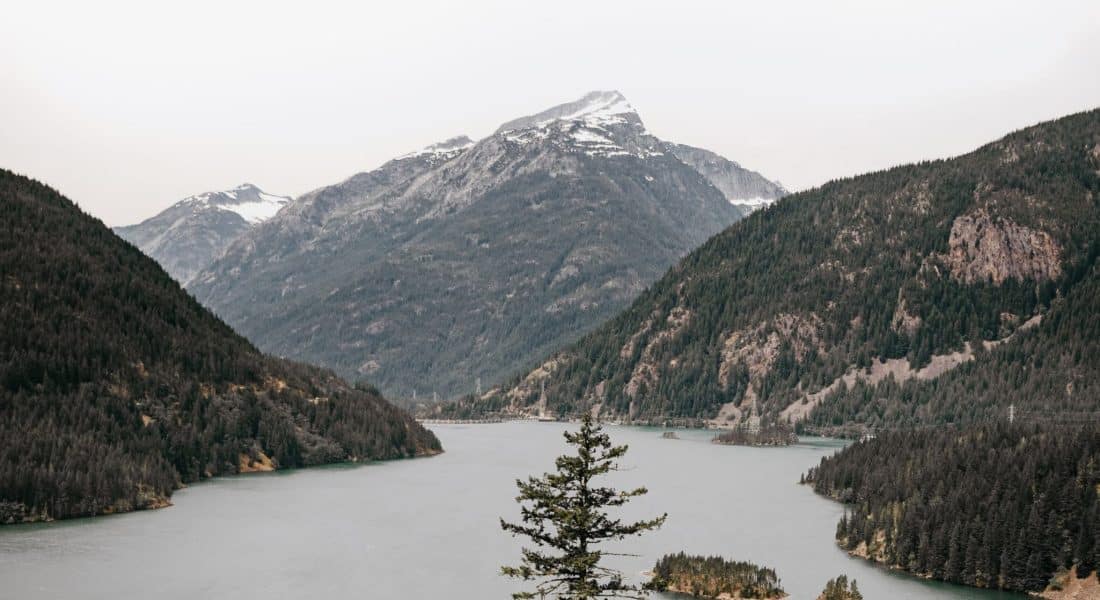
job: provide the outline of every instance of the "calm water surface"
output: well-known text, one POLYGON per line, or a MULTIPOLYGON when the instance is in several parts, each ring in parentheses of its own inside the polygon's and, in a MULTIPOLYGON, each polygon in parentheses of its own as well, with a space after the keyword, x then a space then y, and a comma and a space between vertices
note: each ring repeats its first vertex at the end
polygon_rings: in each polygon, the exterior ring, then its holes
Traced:
MULTIPOLYGON (((544 472, 565 449, 561 434, 566 425, 549 423, 511 423, 505 424, 434 427, 448 453, 434 458, 353 467, 343 466, 215 479, 175 493, 171 508, 116 516, 0 528, 0 598, 16 600, 93 598, 119 599, 417 599, 482 600, 509 597, 519 584, 498 576, 499 565, 515 562, 521 542, 500 532, 498 518, 518 519, 514 479, 544 472)), ((981 591, 905 577, 848 557, 832 543, 842 507, 797 484, 799 474, 842 446, 838 441, 808 438, 793 448, 765 449, 711 445, 707 431, 680 431, 681 440, 662 440, 657 429, 611 427, 614 441, 631 445, 614 485, 646 485, 651 492, 633 503, 627 516, 638 518, 668 512, 665 528, 622 546, 640 557, 623 559, 615 565, 635 578, 662 554, 682 550, 751 561, 776 568, 792 599, 814 599, 829 578, 843 573, 856 578, 867 600, 954 598, 1017 600, 1020 596, 981 591)))

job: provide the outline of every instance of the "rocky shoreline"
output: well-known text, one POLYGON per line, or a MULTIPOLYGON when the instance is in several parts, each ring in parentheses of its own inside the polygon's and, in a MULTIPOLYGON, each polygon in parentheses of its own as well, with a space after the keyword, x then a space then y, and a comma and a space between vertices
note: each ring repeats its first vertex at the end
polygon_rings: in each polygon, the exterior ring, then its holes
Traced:
MULTIPOLYGON (((1100 598, 1100 582, 1096 570, 1082 579, 1074 570, 1057 573, 1047 588, 1039 592, 1026 592, 1029 597, 1047 600, 1092 600, 1100 598)), ((889 570, 915 577, 930 580, 934 579, 931 573, 923 573, 913 572, 894 565, 887 564, 882 555, 880 548, 869 548, 866 543, 862 543, 855 548, 845 551, 849 556, 862 559, 889 570)), ((844 540, 837 540, 837 544, 841 549, 845 548, 844 540)), ((996 589, 971 586, 963 586, 978 589, 996 589)), ((876 539, 884 538, 883 532, 876 539)))

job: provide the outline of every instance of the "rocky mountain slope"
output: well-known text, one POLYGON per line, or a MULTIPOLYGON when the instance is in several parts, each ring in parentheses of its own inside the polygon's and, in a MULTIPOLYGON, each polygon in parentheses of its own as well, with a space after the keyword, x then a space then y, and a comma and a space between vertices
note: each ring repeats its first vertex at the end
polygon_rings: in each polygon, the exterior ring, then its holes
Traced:
MULTIPOLYGON (((579 100, 506 123, 492 135, 477 142, 461 136, 393 160, 379 168, 307 194, 233 244, 222 258, 193 279, 188 289, 266 351, 330 366, 347 377, 367 377, 390 395, 448 397, 476 390, 478 380, 496 381, 577 337, 623 308, 679 257, 742 215, 712 181, 676 156, 673 146, 649 134, 635 110, 618 92, 594 92, 579 100)), ((762 192, 722 181, 736 201, 762 192)))
POLYGON ((158 265, 51 188, 0 169, 0 343, 0 523, 94 515, 165 505, 171 492, 184 483, 213 475, 351 460, 398 458, 439 452, 437 438, 368 387, 353 388, 326 370, 265 356, 191 298, 158 265))
POLYGON ((158 262, 178 281, 185 284, 200 270, 222 254, 229 244, 256 225, 274 216, 291 198, 268 194, 250 184, 243 184, 233 189, 219 192, 209 192, 186 198, 139 224, 114 228, 115 233, 134 244, 158 262))
POLYGON ((737 163, 710 151, 680 144, 670 144, 669 148, 675 156, 704 175, 711 183, 721 191, 730 202, 741 209, 744 214, 769 205, 789 193, 780 183, 768 180, 758 173, 744 168, 737 163))
POLYGON ((754 405, 763 417, 827 429, 853 423, 873 426, 975 420, 1005 414, 1011 401, 1021 410, 1094 410, 1100 369, 1092 358, 1098 349, 1095 263, 1100 245, 1100 111, 1090 111, 1022 130, 961 157, 906 166, 837 181, 786 198, 727 229, 684 259, 622 314, 536 368, 477 400, 446 408, 453 415, 490 412, 572 414, 595 407, 609 417, 628 419, 709 419, 720 425, 736 425, 754 405))

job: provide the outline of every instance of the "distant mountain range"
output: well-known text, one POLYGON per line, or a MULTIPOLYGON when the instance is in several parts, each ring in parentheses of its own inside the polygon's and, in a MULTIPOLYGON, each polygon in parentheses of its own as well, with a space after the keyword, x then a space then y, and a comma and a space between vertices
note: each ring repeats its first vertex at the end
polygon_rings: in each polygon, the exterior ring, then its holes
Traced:
POLYGON ((344 461, 411 457, 440 451, 437 438, 368 387, 354 388, 325 370, 264 355, 200 305, 151 260, 51 188, 0 169, 0 343, 0 524, 102 514, 162 506, 181 484, 215 475, 344 461))
POLYGON ((476 142, 463 135, 392 160, 378 168, 300 196, 268 220, 244 231, 216 260, 188 279, 188 290, 265 351, 331 367, 346 377, 367 379, 394 397, 455 397, 501 379, 580 336, 622 309, 680 257, 737 219, 785 194, 783 187, 711 152, 662 141, 648 132, 634 108, 618 92, 593 92, 578 100, 505 123, 493 134, 476 142))
POLYGON ((738 424, 754 409, 767 420, 792 421, 817 430, 961 422, 1007 417, 1010 403, 1022 414, 1076 414, 1095 410, 1100 383, 1100 266, 1100 109, 1027 128, 958 158, 915 164, 841 180, 792 195, 730 227, 692 252, 626 310, 576 343, 550 355, 541 364, 477 399, 440 408, 442 414, 459 417, 486 413, 572 415, 593 409, 610 418, 639 421, 685 420, 727 426, 738 424))
POLYGON ((179 282, 185 284, 200 270, 222 254, 229 244, 256 225, 273 217, 291 198, 268 194, 251 184, 243 184, 231 190, 205 193, 183 199, 155 216, 135 225, 113 228, 119 236, 135 244, 144 252, 155 259, 179 282))

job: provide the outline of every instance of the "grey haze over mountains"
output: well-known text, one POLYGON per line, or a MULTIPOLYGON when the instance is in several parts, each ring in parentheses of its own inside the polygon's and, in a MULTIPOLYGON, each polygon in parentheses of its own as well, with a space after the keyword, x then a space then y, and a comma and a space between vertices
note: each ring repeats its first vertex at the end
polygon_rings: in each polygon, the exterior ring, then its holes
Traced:
POLYGON ((389 161, 379 168, 300 196, 271 219, 243 233, 222 256, 190 281, 194 295, 266 351, 331 367, 347 377, 368 379, 393 397, 449 397, 474 391, 480 378, 486 387, 580 336, 619 311, 683 255, 754 208, 784 194, 783 188, 712 153, 664 142, 648 132, 634 108, 618 92, 594 92, 579 100, 509 122, 480 142, 460 136, 389 161))
POLYGON ((113 228, 116 234, 137 246, 146 254, 154 259, 176 280, 184 285, 200 270, 215 260, 232 242, 257 224, 271 217, 291 199, 268 194, 257 187, 246 183, 231 190, 199 194, 180 201, 154 216, 138 224, 113 228))

